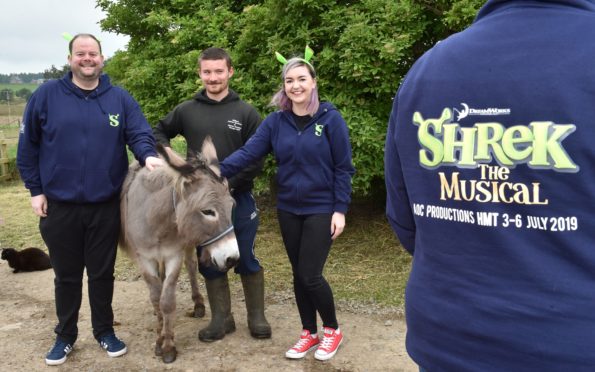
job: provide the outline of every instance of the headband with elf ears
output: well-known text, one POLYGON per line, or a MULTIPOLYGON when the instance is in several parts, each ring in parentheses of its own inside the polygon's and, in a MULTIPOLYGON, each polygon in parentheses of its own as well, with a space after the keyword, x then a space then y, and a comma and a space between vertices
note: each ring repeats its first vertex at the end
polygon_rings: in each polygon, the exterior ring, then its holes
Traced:
MULTIPOLYGON (((74 37, 73 35, 67 32, 64 32, 60 35, 69 43, 70 43, 74 37)), ((97 38, 95 39, 99 42, 101 42, 101 40, 97 38)), ((68 50, 70 56, 70 49, 69 51, 68 50)))
MULTIPOLYGON (((73 35, 67 32, 63 32, 61 35, 69 44, 72 39, 73 39, 73 35)), ((68 50, 68 54, 70 57, 70 50, 68 50)))
MULTIPOLYGON (((308 46, 305 46, 304 58, 300 58, 298 59, 304 62, 314 70, 314 69, 310 62, 309 62, 313 55, 314 55, 314 51, 308 46)), ((287 64, 287 59, 277 52, 275 52, 276 59, 283 65, 287 64)))

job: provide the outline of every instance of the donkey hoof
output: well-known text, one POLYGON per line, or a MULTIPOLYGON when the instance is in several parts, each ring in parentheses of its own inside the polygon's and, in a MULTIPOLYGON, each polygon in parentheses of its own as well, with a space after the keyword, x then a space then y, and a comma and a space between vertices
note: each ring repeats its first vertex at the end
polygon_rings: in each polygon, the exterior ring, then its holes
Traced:
POLYGON ((163 353, 162 358, 163 362, 166 363, 171 363, 175 361, 177 356, 177 352, 175 347, 173 348, 167 352, 163 353))
POLYGON ((159 357, 160 356, 162 356, 163 352, 160 343, 156 343, 154 351, 155 355, 159 357))
POLYGON ((203 305, 201 306, 195 306, 193 311, 189 311, 187 314, 187 316, 196 318, 200 318, 204 317, 206 312, 205 310, 205 306, 203 305))

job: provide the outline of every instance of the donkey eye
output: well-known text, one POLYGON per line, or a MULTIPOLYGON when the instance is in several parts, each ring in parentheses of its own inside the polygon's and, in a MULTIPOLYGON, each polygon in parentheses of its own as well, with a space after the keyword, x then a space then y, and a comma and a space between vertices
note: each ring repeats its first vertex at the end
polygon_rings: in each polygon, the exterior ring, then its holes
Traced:
POLYGON ((208 209, 204 210, 201 210, 201 213, 207 216, 214 216, 216 215, 214 210, 208 209))

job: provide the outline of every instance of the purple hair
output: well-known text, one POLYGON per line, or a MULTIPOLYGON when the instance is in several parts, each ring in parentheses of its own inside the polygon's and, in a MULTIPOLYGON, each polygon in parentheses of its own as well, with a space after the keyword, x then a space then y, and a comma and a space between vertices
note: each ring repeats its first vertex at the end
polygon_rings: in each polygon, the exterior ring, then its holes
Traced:
MULTIPOLYGON (((285 92, 284 83, 282 83, 281 87, 273 96, 270 102, 271 106, 277 106, 280 110, 287 111, 292 110, 292 102, 285 92)), ((316 73, 312 65, 305 62, 302 58, 290 58, 287 63, 283 66, 282 75, 281 73, 282 81, 284 82, 287 72, 296 67, 305 66, 314 80, 316 77, 316 73)), ((313 88, 310 99, 310 101, 307 106, 307 111, 310 116, 314 116, 318 110, 320 104, 317 86, 313 88)))

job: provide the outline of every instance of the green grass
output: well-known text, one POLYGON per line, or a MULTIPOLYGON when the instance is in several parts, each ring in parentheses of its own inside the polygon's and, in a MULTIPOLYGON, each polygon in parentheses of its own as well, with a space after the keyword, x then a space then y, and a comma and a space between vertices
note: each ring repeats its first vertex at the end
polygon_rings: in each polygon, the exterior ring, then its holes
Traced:
MULTIPOLYGON (((408 276, 411 259, 399 245, 385 219, 383 209, 362 201, 354 204, 347 216, 347 225, 345 231, 334 243, 327 262, 324 275, 331 285, 337 301, 351 301, 397 307, 402 308, 404 299, 404 288, 408 276)), ((0 184, 0 247, 13 247, 20 249, 31 246, 45 247, 38 230, 39 219, 31 211, 29 194, 21 182, 13 181, 0 184)), ((261 212, 259 229, 256 242, 256 253, 265 269, 267 291, 292 291, 291 269, 280 236, 275 207, 268 197, 259 197, 257 201, 261 212)), ((134 280, 139 278, 138 271, 126 256, 119 253, 116 265, 116 277, 120 280, 134 280)), ((231 281, 237 281, 236 275, 230 275, 231 281)))
MULTIPOLYGON (((404 288, 408 277, 411 260, 409 256, 399 244, 386 221, 382 207, 370 202, 354 202, 347 216, 347 225, 345 231, 333 245, 327 263, 324 275, 331 285, 337 300, 353 301, 391 306, 402 307, 404 300, 404 288)), ((44 247, 38 228, 38 219, 31 210, 28 192, 20 181, 0 183, 0 247, 12 246, 19 249, 31 246, 44 247)), ((261 222, 256 240, 256 253, 265 269, 268 290, 281 291, 292 291, 292 277, 291 270, 281 239, 276 216, 276 211, 265 190, 260 190, 258 201, 261 222)), ((121 280, 134 280, 139 278, 138 271, 126 256, 119 254, 116 266, 116 277, 121 280)), ((186 141, 179 136, 171 140, 172 148, 182 156, 186 155, 186 141)), ((18 126, 0 126, 7 138, 18 137, 18 126)), ((10 157, 15 157, 16 145, 9 147, 10 157)), ((231 281, 237 281, 236 275, 229 275, 231 281)), ((260 185, 267 185, 267 182, 256 182, 260 185)))
POLYGON ((32 246, 35 247, 44 247, 44 243, 39 234, 38 225, 39 220, 33 213, 30 204, 30 194, 24 187, 23 183, 19 181, 13 181, 9 182, 0 182, 0 247, 11 247, 20 249, 32 246))
POLYGON ((19 90, 24 88, 28 89, 32 92, 36 90, 39 86, 38 84, 26 83, 18 84, 0 83, 0 91, 6 89, 10 89, 14 91, 15 92, 19 90))
POLYGON ((24 100, 20 98, 16 98, 15 101, 10 103, 10 106, 5 102, 0 102, 0 117, 4 117, 9 115, 12 117, 21 118, 24 111, 25 104, 24 100))
POLYGON ((18 127, 22 118, 25 106, 24 100, 18 98, 9 105, 5 102, 0 102, 0 130, 3 130, 7 127, 18 127))

